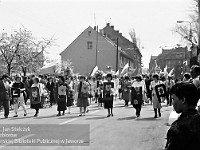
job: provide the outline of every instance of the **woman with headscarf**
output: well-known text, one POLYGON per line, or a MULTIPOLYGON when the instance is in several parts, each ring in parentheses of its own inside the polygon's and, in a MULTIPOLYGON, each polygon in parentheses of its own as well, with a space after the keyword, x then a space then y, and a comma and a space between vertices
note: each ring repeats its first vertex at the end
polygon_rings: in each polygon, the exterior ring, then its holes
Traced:
POLYGON ((56 85, 56 91, 57 105, 58 105, 57 109, 58 113, 57 116, 61 116, 61 112, 62 110, 62 115, 65 115, 66 105, 66 101, 68 89, 68 86, 65 82, 65 80, 63 76, 59 76, 59 80, 57 84, 56 85))

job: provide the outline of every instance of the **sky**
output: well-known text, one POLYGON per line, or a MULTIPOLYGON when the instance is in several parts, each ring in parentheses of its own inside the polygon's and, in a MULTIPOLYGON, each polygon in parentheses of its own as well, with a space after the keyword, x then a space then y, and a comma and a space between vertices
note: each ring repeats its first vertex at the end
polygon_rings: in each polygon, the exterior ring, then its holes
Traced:
POLYGON ((45 38, 50 39, 53 35, 56 39, 56 45, 47 50, 48 52, 47 56, 51 59, 59 59, 59 53, 63 51, 80 34, 89 26, 93 27, 97 24, 100 30, 105 27, 107 22, 114 26, 115 29, 122 33, 122 35, 130 40, 129 31, 133 28, 135 29, 136 35, 140 40, 140 49, 143 56, 142 60, 144 67, 148 67, 151 55, 155 56, 161 53, 163 47, 173 47, 179 44, 184 46, 179 35, 171 31, 176 25, 178 20, 182 20, 187 21, 193 5, 193 0, 0 0, 0 31, 12 32, 24 26, 26 28, 31 31, 36 38, 40 39, 45 38))

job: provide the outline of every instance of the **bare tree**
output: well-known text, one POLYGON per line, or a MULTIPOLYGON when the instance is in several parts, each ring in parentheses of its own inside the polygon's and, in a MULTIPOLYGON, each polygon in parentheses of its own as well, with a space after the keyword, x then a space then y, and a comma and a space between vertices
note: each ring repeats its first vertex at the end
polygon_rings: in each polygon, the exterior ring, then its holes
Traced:
POLYGON ((140 48, 140 40, 136 35, 135 29, 133 27, 131 30, 130 28, 129 34, 132 41, 135 45, 136 47, 140 48))
POLYGON ((65 74, 69 75, 73 74, 73 68, 72 63, 70 59, 67 59, 65 62, 64 59, 61 63, 61 71, 62 69, 65 73, 65 74))

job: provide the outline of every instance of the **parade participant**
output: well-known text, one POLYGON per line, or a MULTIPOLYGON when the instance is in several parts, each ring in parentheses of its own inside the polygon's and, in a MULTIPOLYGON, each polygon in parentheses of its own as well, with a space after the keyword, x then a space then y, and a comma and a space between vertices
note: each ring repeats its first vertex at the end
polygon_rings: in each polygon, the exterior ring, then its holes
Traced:
POLYGON ((157 118, 158 117, 157 114, 157 109, 158 111, 159 116, 160 118, 161 116, 161 110, 160 112, 161 106, 161 102, 159 102, 156 92, 155 88, 157 84, 158 85, 162 83, 159 81, 159 76, 156 74, 154 74, 153 77, 153 81, 151 81, 150 88, 150 89, 152 92, 152 101, 155 114, 154 118, 157 118))
POLYGON ((147 97, 150 101, 151 103, 149 104, 152 104, 152 91, 150 90, 150 86, 151 80, 150 76, 146 75, 145 83, 147 92, 147 97))
POLYGON ((26 90, 23 82, 21 82, 22 79, 20 75, 16 75, 15 80, 15 81, 12 86, 11 93, 13 94, 11 94, 14 101, 14 107, 15 113, 14 117, 18 117, 17 111, 18 111, 19 106, 23 106, 22 107, 24 111, 24 116, 28 115, 27 114, 25 104, 24 100, 25 102, 24 94, 25 90, 26 90))
POLYGON ((122 85, 123 96, 122 94, 123 101, 124 99, 125 101, 125 106, 128 107, 128 104, 130 100, 130 94, 131 82, 129 81, 129 77, 127 76, 125 76, 124 81, 122 85))
POLYGON ((167 95, 167 105, 171 106, 172 104, 172 100, 170 94, 169 95, 171 87, 175 84, 175 83, 171 76, 168 76, 168 78, 165 83, 167 95))
POLYGON ((34 77, 33 79, 33 83, 31 87, 31 93, 30 98, 31 96, 31 108, 35 109, 36 111, 35 115, 33 116, 36 117, 38 116, 39 110, 41 107, 41 103, 42 89, 43 91, 41 84, 39 83, 39 79, 38 77, 34 77))
POLYGON ((52 105, 56 103, 55 100, 55 91, 54 93, 55 87, 55 82, 54 84, 53 79, 54 78, 50 77, 49 76, 48 81, 46 86, 47 90, 50 94, 49 99, 50 97, 50 107, 52 107, 52 105))
POLYGON ((11 96, 10 87, 8 80, 9 76, 5 74, 1 77, 3 78, 0 80, 0 109, 1 109, 3 105, 4 111, 4 117, 7 118, 8 118, 9 112, 9 104, 11 96))
POLYGON ((68 89, 66 90, 68 90, 67 95, 67 104, 66 105, 68 109, 68 114, 72 113, 71 112, 71 106, 73 106, 73 100, 74 102, 73 96, 73 92, 68 85, 68 89))
POLYGON ((88 84, 85 80, 87 79, 86 78, 85 76, 80 76, 80 83, 78 85, 78 92, 77 107, 81 108, 80 109, 80 112, 79 116, 85 115, 87 107, 88 105, 89 107, 88 97, 89 99, 89 82, 88 84))
POLYGON ((108 111, 108 113, 107 117, 113 116, 113 100, 114 88, 114 84, 115 83, 111 82, 112 78, 112 75, 111 74, 107 74, 107 82, 104 82, 103 87, 103 95, 104 109, 105 107, 108 111))
POLYGON ((122 90, 123 78, 122 76, 119 80, 119 86, 118 91, 119 95, 119 99, 122 99, 122 92, 123 94, 122 90))
POLYGON ((194 84, 181 82, 176 84, 171 88, 170 93, 172 97, 174 110, 179 114, 181 113, 180 117, 175 121, 172 124, 170 128, 167 133, 167 142, 165 148, 165 150, 197 150, 199 149, 200 137, 200 115, 195 108, 199 99, 197 89, 194 84))
POLYGON ((59 80, 56 85, 56 92, 57 106, 58 104, 57 109, 58 113, 57 116, 61 116, 61 112, 62 110, 62 115, 65 115, 66 105, 66 101, 68 89, 68 86, 65 82, 64 76, 59 76, 58 78, 59 80))
POLYGON ((114 83, 114 96, 115 100, 116 100, 118 96, 119 86, 119 80, 115 74, 113 81, 114 83))
POLYGON ((24 95, 24 99, 25 97, 24 102, 26 106, 28 100, 30 100, 30 90, 31 86, 30 85, 27 77, 25 76, 23 77, 21 78, 23 78, 22 83, 23 83, 25 88, 25 92, 23 93, 24 95))
POLYGON ((132 89, 131 94, 131 103, 136 110, 136 114, 137 118, 140 117, 140 114, 143 102, 143 99, 146 91, 145 84, 142 80, 142 79, 141 75, 137 75, 135 78, 135 80, 137 81, 133 82, 132 87, 134 87, 130 89, 132 89))

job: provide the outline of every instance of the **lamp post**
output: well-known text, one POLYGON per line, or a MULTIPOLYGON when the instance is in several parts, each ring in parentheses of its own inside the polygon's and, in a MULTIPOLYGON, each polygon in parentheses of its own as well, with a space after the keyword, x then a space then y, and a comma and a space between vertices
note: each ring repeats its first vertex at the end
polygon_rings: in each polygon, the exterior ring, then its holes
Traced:
MULTIPOLYGON (((192 44, 192 25, 190 21, 177 21, 177 23, 185 23, 183 22, 188 23, 189 23, 190 26, 189 31, 189 40, 192 44)), ((185 50, 185 59, 184 57, 185 61, 187 61, 186 52, 186 48, 185 50)), ((184 68, 186 69, 184 69, 186 73, 187 69, 187 66, 186 63, 184 68)))

